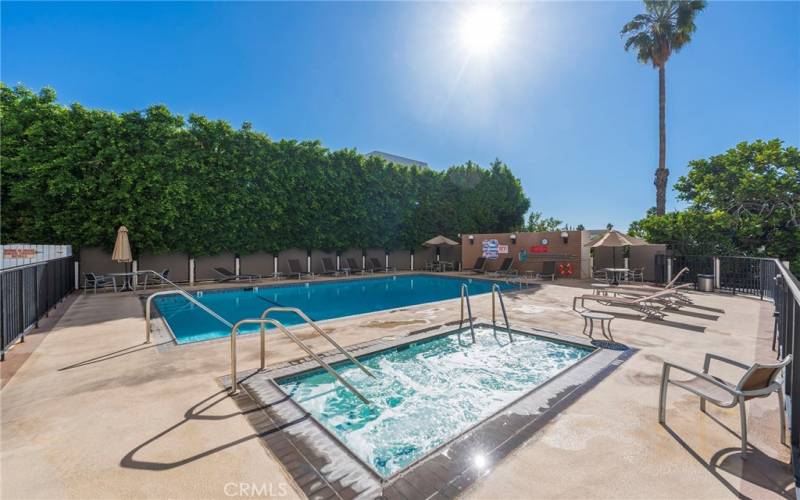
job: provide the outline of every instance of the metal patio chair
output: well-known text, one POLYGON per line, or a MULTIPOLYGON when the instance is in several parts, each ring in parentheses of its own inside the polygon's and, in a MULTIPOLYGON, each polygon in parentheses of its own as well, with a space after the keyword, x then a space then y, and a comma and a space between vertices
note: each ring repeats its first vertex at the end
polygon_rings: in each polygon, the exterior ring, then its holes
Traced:
POLYGON ((746 400, 767 397, 774 392, 778 393, 781 431, 781 443, 786 444, 785 406, 782 383, 776 380, 782 369, 791 362, 792 356, 788 355, 779 363, 769 364, 755 363, 749 365, 715 354, 707 353, 702 372, 694 370, 667 362, 663 365, 659 404, 659 422, 665 424, 667 387, 670 383, 686 390, 700 397, 700 411, 706 414, 706 400, 722 408, 733 408, 739 404, 741 424, 741 446, 742 458, 745 459, 747 437, 746 400), (716 360, 746 370, 737 383, 733 384, 709 373, 711 360, 716 360), (695 376, 689 380, 681 381, 670 378, 671 368, 695 376))
POLYGON ((116 289, 113 278, 107 276, 95 274, 95 273, 90 272, 88 273, 84 273, 84 289, 83 293, 85 294, 90 287, 93 288, 95 295, 98 288, 103 288, 110 285, 115 287, 114 288, 116 292, 116 289))

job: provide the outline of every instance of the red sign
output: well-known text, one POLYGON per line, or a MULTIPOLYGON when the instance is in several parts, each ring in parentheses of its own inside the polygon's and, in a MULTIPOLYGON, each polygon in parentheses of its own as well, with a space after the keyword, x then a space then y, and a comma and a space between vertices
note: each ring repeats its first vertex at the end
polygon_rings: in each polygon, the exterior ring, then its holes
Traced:
POLYGON ((531 253, 548 253, 548 246, 546 245, 535 245, 530 247, 530 249, 529 249, 531 253))
POLYGON ((13 259, 30 259, 35 257, 37 253, 36 249, 30 248, 7 248, 3 250, 4 258, 13 259))

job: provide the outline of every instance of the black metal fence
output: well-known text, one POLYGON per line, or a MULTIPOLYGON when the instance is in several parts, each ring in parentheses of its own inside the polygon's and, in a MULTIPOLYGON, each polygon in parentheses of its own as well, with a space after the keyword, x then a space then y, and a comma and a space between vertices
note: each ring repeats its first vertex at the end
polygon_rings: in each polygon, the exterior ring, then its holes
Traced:
POLYGON ((656 255, 656 279, 661 282, 670 281, 670 268, 674 276, 683 266, 688 267, 690 271, 682 276, 680 281, 697 283, 697 274, 714 274, 716 287, 720 291, 731 293, 756 296, 763 300, 772 300, 774 304, 774 330, 773 347, 777 352, 777 358, 782 359, 787 355, 792 355, 793 362, 787 367, 784 375, 787 406, 789 417, 792 454, 792 464, 795 477, 795 486, 800 486, 800 283, 784 264, 776 259, 726 256, 674 256, 656 255))
POLYGON ((777 342, 778 358, 783 358, 791 353, 793 361, 786 369, 785 376, 785 390, 789 415, 790 429, 790 437, 792 452, 792 462, 796 486, 800 486, 800 325, 800 283, 783 264, 777 261, 772 261, 776 273, 771 288, 775 305, 775 318, 774 335, 777 342))
POLYGON ((25 333, 33 327, 38 326, 38 320, 73 290, 73 257, 62 258, 0 271, 0 336, 2 340, 0 360, 4 360, 5 352, 17 339, 24 340, 25 333))

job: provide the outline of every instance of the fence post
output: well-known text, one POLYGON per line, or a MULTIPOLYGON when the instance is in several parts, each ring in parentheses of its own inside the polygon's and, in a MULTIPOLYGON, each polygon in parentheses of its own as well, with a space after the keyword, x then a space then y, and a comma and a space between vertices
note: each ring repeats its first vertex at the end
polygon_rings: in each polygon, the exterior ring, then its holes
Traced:
POLYGON ((195 259, 190 257, 189 262, 189 285, 193 285, 195 281, 195 259))
POLYGON ((235 256, 234 269, 234 274, 238 277, 240 274, 240 258, 238 254, 235 256))
POLYGON ((666 280, 664 280, 668 283, 672 280, 673 268, 673 260, 671 257, 667 257, 666 260, 666 268, 667 266, 666 273, 666 280))
POLYGON ((337 253, 336 258, 336 269, 337 271, 341 270, 340 261, 341 256, 337 253))
POLYGON ((410 270, 414 271, 414 262, 415 256, 413 252, 413 250, 410 255, 410 270))
POLYGON ((721 284, 720 269, 721 271, 720 261, 719 257, 714 256, 713 259, 713 263, 714 285, 715 289, 721 289, 721 284))
POLYGON ((277 255, 273 254, 273 271, 274 273, 278 273, 279 272, 278 265, 278 259, 277 255))
POLYGON ((79 260, 76 259, 74 262, 74 289, 76 290, 80 290, 80 265, 79 260))

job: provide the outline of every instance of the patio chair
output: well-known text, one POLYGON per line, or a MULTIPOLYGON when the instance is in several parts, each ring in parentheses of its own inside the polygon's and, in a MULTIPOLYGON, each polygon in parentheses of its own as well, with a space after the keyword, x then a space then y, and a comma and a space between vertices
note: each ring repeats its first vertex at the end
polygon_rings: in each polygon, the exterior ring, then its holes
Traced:
POLYGON ((397 268, 383 266, 378 258, 374 257, 370 258, 371 269, 374 273, 375 271, 379 272, 395 272, 397 268))
MULTIPOLYGON (((685 283, 663 291, 673 292, 658 297, 652 300, 662 303, 666 308, 677 309, 687 304, 687 300, 684 300, 685 295, 679 291, 693 285, 689 283, 685 283)), ((654 292, 650 292, 621 288, 607 290, 607 293, 615 296, 635 298, 653 296, 654 292)))
POLYGON ((313 279, 316 275, 311 272, 307 272, 303 271, 302 267, 298 259, 289 259, 288 262, 289 263, 290 271, 286 276, 292 277, 296 277, 297 279, 301 279, 304 277, 309 277, 313 279))
POLYGON ((166 268, 161 271, 160 276, 158 276, 149 272, 145 273, 144 280, 143 289, 146 290, 149 283, 151 279, 154 286, 156 284, 161 285, 165 283, 164 279, 168 279, 168 277, 170 270, 169 268, 166 268))
POLYGON ((665 425, 667 388, 670 383, 700 397, 700 411, 706 414, 706 400, 722 408, 732 408, 739 405, 741 425, 741 445, 742 459, 746 459, 747 432, 746 401, 750 399, 768 397, 774 392, 778 394, 781 431, 781 442, 786 445, 785 407, 782 383, 776 380, 781 371, 791 362, 792 356, 788 355, 779 363, 770 364, 754 363, 749 365, 718 355, 707 353, 702 372, 667 362, 663 365, 659 404, 659 422, 665 425), (735 385, 709 373, 710 364, 713 359, 746 370, 735 385), (669 376, 672 369, 684 372, 695 377, 686 380, 674 380, 669 376))
POLYGON ((263 276, 252 274, 241 274, 237 275, 229 270, 225 268, 221 267, 216 267, 212 269, 218 276, 215 281, 221 282, 225 282, 238 279, 247 279, 249 282, 255 279, 259 279, 263 276))
POLYGON ((634 268, 629 270, 625 277, 626 281, 631 282, 638 282, 644 285, 644 267, 639 268, 634 268))
POLYGON ((518 274, 516 269, 512 269, 514 258, 512 257, 504 258, 504 259, 500 266, 497 270, 487 273, 488 275, 495 276, 505 276, 514 275, 518 274))
POLYGON ((484 257, 478 257, 474 265, 471 269, 467 269, 466 271, 481 274, 485 272, 486 258, 484 257))
POLYGON ((342 274, 347 274, 347 270, 337 270, 332 258, 328 257, 324 257, 320 260, 322 261, 323 272, 320 274, 334 276, 338 276, 342 274))
POLYGON ((554 282, 556 275, 556 263, 553 261, 544 261, 542 267, 542 271, 536 275, 541 279, 549 279, 554 282))
POLYGON ((597 271, 593 271, 592 276, 592 280, 596 282, 610 284, 611 280, 608 275, 608 272, 604 270, 599 270, 597 271))
POLYGON ((670 290, 664 290, 652 294, 636 298, 610 295, 581 295, 573 298, 573 310, 578 311, 577 306, 578 299, 580 300, 582 309, 586 309, 585 304, 587 300, 594 301, 606 306, 621 307, 633 309, 653 319, 663 319, 665 315, 663 311, 663 302, 666 297, 677 294, 677 292, 670 290))
POLYGON ((91 287, 94 289, 94 293, 96 294, 98 288, 103 288, 110 285, 114 287, 116 292, 114 280, 110 277, 89 272, 90 273, 84 273, 84 289, 83 293, 85 294, 87 289, 91 287))
POLYGON ((423 270, 426 271, 434 271, 438 270, 438 263, 435 261, 428 261, 426 260, 424 265, 423 266, 423 270))
POLYGON ((371 269, 362 269, 357 263, 355 258, 350 257, 346 259, 348 263, 350 273, 357 273, 364 274, 368 272, 371 273, 374 271, 371 269))

